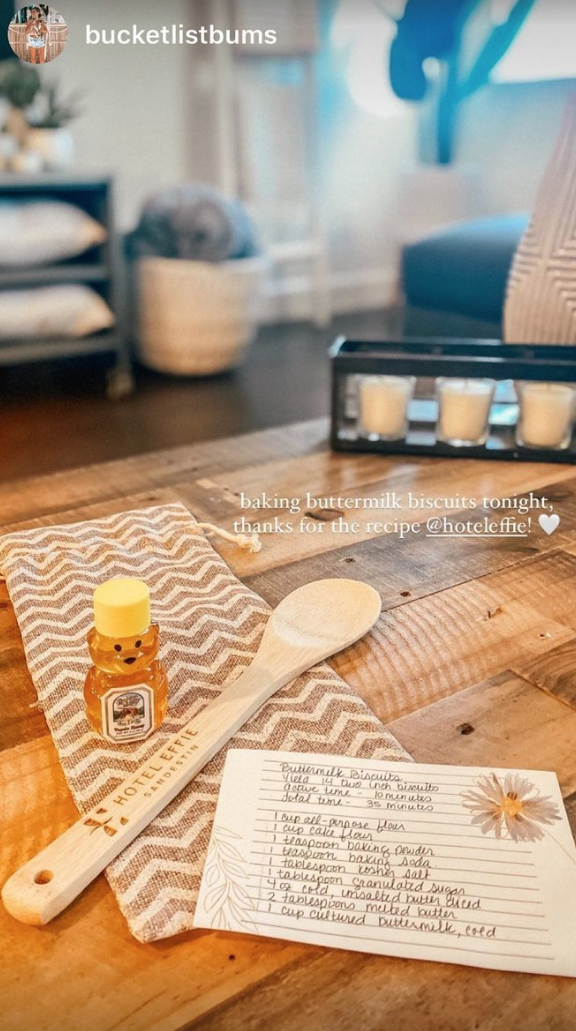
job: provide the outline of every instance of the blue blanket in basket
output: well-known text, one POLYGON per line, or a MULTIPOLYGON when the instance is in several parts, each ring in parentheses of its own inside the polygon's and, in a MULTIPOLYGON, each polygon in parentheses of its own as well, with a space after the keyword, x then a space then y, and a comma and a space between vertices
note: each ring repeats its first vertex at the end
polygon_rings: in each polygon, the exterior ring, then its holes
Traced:
POLYGON ((254 256, 259 253, 254 224, 239 202, 230 201, 210 187, 188 185, 168 190, 154 196, 144 206, 138 226, 126 239, 126 249, 129 257, 157 256, 211 262, 215 263, 254 256))

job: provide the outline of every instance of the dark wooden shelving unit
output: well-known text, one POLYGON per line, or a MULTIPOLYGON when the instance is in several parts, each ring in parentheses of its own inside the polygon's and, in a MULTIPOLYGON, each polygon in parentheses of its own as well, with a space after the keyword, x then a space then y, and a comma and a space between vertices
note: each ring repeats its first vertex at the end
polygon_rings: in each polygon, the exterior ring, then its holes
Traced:
POLYGON ((0 366, 92 354, 109 353, 116 359, 108 375, 108 396, 114 399, 129 394, 133 388, 130 355, 127 340, 122 328, 122 317, 116 289, 118 264, 116 255, 112 187, 112 179, 85 177, 64 178, 60 175, 22 176, 3 174, 0 178, 0 200, 59 200, 79 207, 105 227, 107 235, 105 241, 76 258, 65 262, 18 268, 2 267, 0 254, 0 290, 84 283, 99 293, 115 315, 116 325, 111 329, 90 336, 47 338, 34 337, 0 340, 0 366))

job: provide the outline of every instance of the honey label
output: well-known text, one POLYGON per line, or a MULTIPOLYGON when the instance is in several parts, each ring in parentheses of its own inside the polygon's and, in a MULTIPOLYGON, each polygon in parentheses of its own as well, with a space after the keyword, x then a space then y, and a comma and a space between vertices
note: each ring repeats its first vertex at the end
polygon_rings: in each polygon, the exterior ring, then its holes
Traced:
POLYGON ((153 690, 145 684, 138 684, 128 689, 124 688, 112 689, 102 696, 102 729, 104 737, 116 743, 136 741, 147 737, 153 729, 153 690))

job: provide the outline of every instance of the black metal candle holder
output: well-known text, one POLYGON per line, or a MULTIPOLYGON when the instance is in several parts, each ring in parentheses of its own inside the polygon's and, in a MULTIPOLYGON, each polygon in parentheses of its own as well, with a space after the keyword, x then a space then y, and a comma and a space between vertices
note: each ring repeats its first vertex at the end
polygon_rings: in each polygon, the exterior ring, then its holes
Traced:
POLYGON ((409 339, 404 341, 367 342, 349 340, 342 337, 335 341, 329 352, 332 366, 332 412, 331 445, 334 450, 453 457, 570 463, 576 463, 576 440, 574 435, 567 449, 524 447, 517 444, 515 434, 519 407, 512 381, 529 381, 576 384, 576 347, 552 345, 505 345, 498 341, 478 340, 409 339), (489 435, 484 445, 457 446, 437 440, 436 429, 438 411, 433 385, 438 377, 451 377, 461 379, 490 379, 496 381, 497 387, 491 410, 489 435), (358 376, 383 376, 416 377, 418 386, 408 410, 408 432, 403 440, 370 439, 362 433, 359 423, 358 376))

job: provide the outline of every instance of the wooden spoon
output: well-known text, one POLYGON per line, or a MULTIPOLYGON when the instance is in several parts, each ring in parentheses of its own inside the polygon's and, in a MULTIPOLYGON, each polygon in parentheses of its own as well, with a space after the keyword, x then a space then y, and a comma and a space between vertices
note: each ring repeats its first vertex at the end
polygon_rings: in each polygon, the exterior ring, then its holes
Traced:
POLYGON ((1 893, 7 911, 23 923, 44 925, 68 906, 99 873, 115 858, 215 755, 237 730, 280 688, 317 663, 356 642, 375 624, 382 607, 377 591, 362 582, 342 579, 329 579, 309 583, 288 595, 272 613, 253 663, 237 680, 157 751, 140 768, 33 859, 9 878, 1 893))

